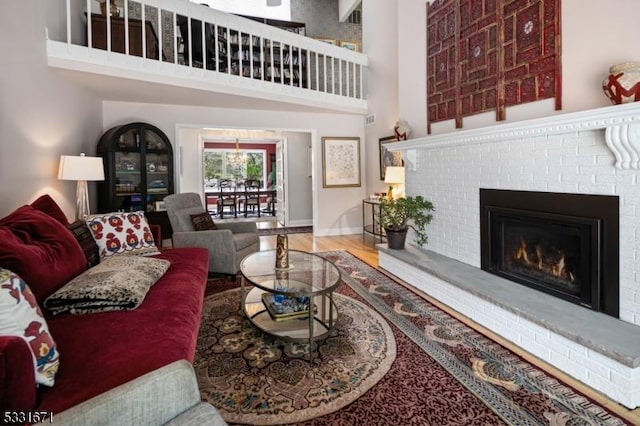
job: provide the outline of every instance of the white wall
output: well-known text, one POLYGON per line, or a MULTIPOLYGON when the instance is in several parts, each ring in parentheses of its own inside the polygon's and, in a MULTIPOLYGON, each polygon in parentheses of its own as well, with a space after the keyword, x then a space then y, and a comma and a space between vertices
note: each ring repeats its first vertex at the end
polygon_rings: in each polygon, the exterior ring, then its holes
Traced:
MULTIPOLYGON (((636 23, 640 8, 638 0, 617 0, 613 8, 611 2, 575 0, 561 0, 562 82, 562 111, 555 111, 553 100, 530 103, 507 109, 505 123, 607 106, 611 104, 602 91, 602 80, 608 75, 609 66, 622 62, 640 61, 640 52, 637 47, 637 42, 640 38, 640 26, 636 23)), ((427 7, 419 0, 401 0, 399 6, 399 19, 402 24, 399 29, 400 43, 400 113, 411 117, 408 121, 413 130, 411 137, 420 137, 426 134, 426 97, 422 97, 426 90, 426 67, 426 36, 418 33, 419 28, 426 30, 426 18, 422 21, 422 9, 427 7), (424 113, 420 105, 425 105, 424 113)), ((495 120, 495 111, 463 118, 463 130, 498 124, 495 120)), ((432 124, 433 135, 455 131, 453 120, 432 124)))
MULTIPOLYGON (((287 226, 300 226, 311 225, 313 216, 312 207, 312 170, 309 163, 309 148, 312 143, 312 135, 307 132, 286 132, 287 170, 288 173, 286 177, 287 185, 287 192, 286 197, 289 213, 287 226)), ((315 181, 321 182, 321 177, 315 181)))
POLYGON ((640 12, 640 3, 636 0, 617 0, 613 2, 574 0, 562 0, 563 110, 569 112, 584 110, 612 105, 602 90, 602 81, 609 73, 609 67, 622 62, 633 61, 640 61, 640 52, 637 47, 640 39, 640 25, 638 25, 638 16, 640 12), (615 18, 611 19, 612 13, 615 18))
MULTIPOLYGON (((42 194, 48 193, 60 204, 70 220, 75 217, 75 181, 57 181, 57 172, 60 155, 78 155, 81 151, 94 156, 97 142, 102 132, 102 116, 101 103, 95 96, 70 82, 48 67, 45 49, 45 22, 46 0, 12 0, 4 3, 0 17, 0 50, 2 54, 0 65, 0 201, 0 216, 6 215, 22 204, 29 203, 42 194)), ((90 184, 90 195, 95 206, 95 185, 90 184)))
POLYGON ((230 13, 282 20, 290 20, 290 0, 281 0, 281 6, 266 7, 267 0, 244 0, 240 1, 234 0, 191 0, 192 2, 200 4, 206 4, 213 8, 230 13))
POLYGON ((369 62, 367 80, 369 109, 368 114, 374 114, 376 118, 375 124, 365 127, 366 164, 368 165, 366 172, 366 184, 367 195, 379 191, 386 191, 386 185, 380 180, 379 159, 379 139, 384 137, 393 135, 393 127, 398 118, 398 57, 397 53, 398 37, 398 3, 407 0, 364 0, 362 5, 363 39, 363 52, 368 55, 369 62))
POLYGON ((426 90, 426 2, 422 0, 400 0, 398 4, 398 49, 398 59, 397 63, 399 70, 398 88, 399 92, 399 117, 406 121, 412 129, 410 138, 417 138, 426 136, 427 101, 426 90))
MULTIPOLYGON (((364 138, 362 120, 362 116, 343 114, 329 114, 216 108, 114 102, 108 101, 104 103, 104 128, 107 129, 115 125, 136 121, 150 122, 167 134, 175 149, 177 140, 176 129, 180 127, 202 128, 207 127, 260 129, 265 130, 304 132, 315 129, 314 139, 312 137, 314 176, 314 232, 318 235, 337 235, 361 232, 361 201, 365 193, 364 187, 342 188, 322 188, 322 170, 321 161, 322 155, 321 138, 327 136, 350 136, 364 138)), ((180 163, 183 167, 177 178, 177 190, 181 192, 190 191, 200 192, 201 182, 195 173, 198 168, 199 145, 195 143, 191 146, 181 145, 181 150, 176 150, 176 170, 180 172, 180 163)), ((363 177, 368 168, 363 164, 363 177)), ((360 155, 364 155, 363 146, 360 155)))

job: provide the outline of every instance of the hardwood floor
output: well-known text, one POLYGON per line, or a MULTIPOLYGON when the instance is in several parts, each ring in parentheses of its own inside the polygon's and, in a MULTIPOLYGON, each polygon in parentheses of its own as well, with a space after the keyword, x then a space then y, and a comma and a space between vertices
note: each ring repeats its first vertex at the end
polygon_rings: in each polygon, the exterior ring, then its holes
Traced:
MULTIPOLYGON (((530 354, 465 317, 461 314, 435 300, 399 279, 394 277, 399 283, 415 291, 429 301, 466 324, 521 356, 532 364, 560 379, 632 424, 640 426, 640 408, 633 410, 629 410, 599 393, 561 372, 552 366, 530 354)), ((373 267, 378 268, 378 254, 372 237, 359 234, 327 237, 316 237, 310 233, 288 235, 288 245, 290 249, 312 252, 319 252, 335 250, 346 250, 373 267)), ((260 250, 274 249, 276 245, 276 236, 260 236, 260 250)), ((264 224, 259 227, 276 227, 272 224, 264 224)), ((380 270, 391 276, 388 272, 380 270)))
MULTIPOLYGON (((378 267, 378 255, 371 237, 367 236, 363 242, 363 236, 359 234, 327 237, 315 237, 310 233, 303 233, 301 234, 288 234, 288 245, 289 249, 311 252, 319 252, 335 250, 347 250, 353 254, 374 267, 378 267)), ((275 249, 276 245, 276 236, 260 236, 260 250, 275 249)))

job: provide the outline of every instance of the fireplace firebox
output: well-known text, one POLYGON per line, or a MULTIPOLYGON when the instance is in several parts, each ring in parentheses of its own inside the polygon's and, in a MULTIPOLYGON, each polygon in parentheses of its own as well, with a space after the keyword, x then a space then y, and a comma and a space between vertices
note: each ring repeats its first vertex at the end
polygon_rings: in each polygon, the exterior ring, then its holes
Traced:
POLYGON ((592 195, 523 191, 480 189, 481 267, 486 271, 596 311, 619 318, 619 202, 617 196, 592 195))

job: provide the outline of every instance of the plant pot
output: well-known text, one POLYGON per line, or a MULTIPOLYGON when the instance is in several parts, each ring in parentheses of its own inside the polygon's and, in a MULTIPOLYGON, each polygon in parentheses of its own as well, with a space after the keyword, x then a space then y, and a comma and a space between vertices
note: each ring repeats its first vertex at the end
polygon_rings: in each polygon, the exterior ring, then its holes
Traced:
POLYGON ((408 228, 400 230, 396 230, 385 228, 387 240, 388 247, 391 249, 397 249, 399 250, 404 249, 408 228))

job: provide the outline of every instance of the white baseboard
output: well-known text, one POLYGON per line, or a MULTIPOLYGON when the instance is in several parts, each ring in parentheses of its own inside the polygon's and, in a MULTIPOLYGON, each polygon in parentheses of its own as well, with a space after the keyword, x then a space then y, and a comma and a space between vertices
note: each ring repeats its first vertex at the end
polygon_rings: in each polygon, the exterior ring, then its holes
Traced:
POLYGON ((287 225, 288 227, 293 226, 311 226, 314 224, 313 223, 312 219, 305 219, 303 220, 289 221, 287 225))

